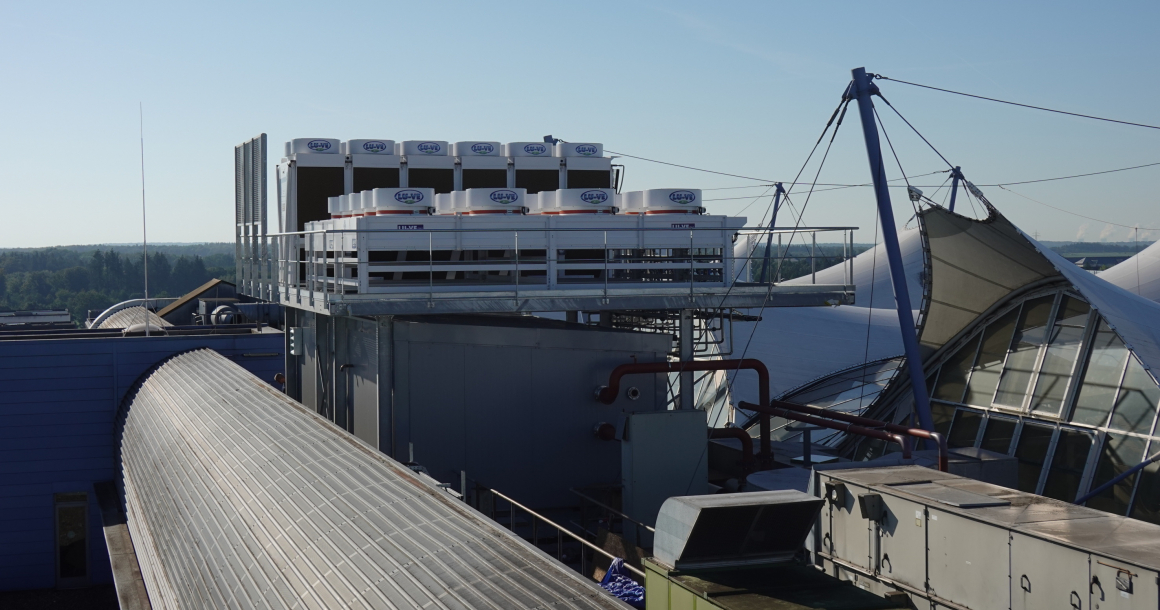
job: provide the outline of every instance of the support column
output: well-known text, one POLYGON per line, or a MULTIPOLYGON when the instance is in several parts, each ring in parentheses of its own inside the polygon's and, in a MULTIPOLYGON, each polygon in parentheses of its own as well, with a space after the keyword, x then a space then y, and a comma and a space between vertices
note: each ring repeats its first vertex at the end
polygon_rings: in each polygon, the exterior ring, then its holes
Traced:
MULTIPOLYGON (((693 346, 694 336, 693 309, 682 309, 680 313, 679 328, 679 355, 681 363, 694 360, 694 350, 693 346)), ((695 408, 694 382, 694 372, 689 371, 679 373, 679 396, 677 407, 683 410, 691 410, 695 408)))
POLYGON ((871 96, 879 91, 863 67, 852 70, 853 80, 852 92, 857 100, 878 209, 884 245, 887 253, 908 370, 915 402, 915 409, 922 428, 934 432, 933 423, 913 314, 911 301, 905 276, 883 160, 871 96))
POLYGON ((952 185, 950 194, 949 211, 954 212, 958 187, 961 176, 961 168, 957 166, 952 170, 952 185))

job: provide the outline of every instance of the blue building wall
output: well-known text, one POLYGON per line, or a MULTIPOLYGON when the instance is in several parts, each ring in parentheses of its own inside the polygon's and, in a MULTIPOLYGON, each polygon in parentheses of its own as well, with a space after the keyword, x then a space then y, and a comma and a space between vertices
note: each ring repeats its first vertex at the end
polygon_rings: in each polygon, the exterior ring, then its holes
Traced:
POLYGON ((216 350, 272 385, 274 374, 283 371, 284 336, 278 332, 244 335, 55 339, 0 341, 0 591, 56 587, 54 493, 89 492, 88 549, 90 583, 106 583, 112 580, 93 483, 115 479, 114 420, 122 398, 144 372, 170 355, 204 347, 216 350))

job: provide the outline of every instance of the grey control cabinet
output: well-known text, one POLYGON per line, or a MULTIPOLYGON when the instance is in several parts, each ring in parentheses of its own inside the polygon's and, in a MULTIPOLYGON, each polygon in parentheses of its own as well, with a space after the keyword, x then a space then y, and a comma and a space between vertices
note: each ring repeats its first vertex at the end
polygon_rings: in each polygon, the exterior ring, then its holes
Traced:
POLYGON ((1026 610, 1073 609, 1086 610, 1154 610, 1160 606, 1160 526, 1061 502, 917 466, 865 468, 853 463, 835 467, 817 466, 811 484, 815 494, 827 500, 810 544, 816 563, 829 572, 879 594, 900 590, 909 594, 916 607, 1026 610), (869 506, 881 506, 879 513, 867 514, 869 506))

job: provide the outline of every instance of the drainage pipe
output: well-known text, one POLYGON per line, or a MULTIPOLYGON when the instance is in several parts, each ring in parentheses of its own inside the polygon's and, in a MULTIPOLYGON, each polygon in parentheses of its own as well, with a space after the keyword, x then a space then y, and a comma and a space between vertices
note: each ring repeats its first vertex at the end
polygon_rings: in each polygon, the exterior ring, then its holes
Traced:
POLYGON ((765 414, 819 426, 825 428, 836 430, 895 443, 901 447, 904 459, 911 459, 911 451, 909 442, 900 434, 892 433, 879 429, 869 428, 853 424, 813 416, 791 410, 768 406, 763 406, 745 402, 739 402, 739 408, 765 414))
POLYGON ((932 440, 936 442, 938 449, 938 471, 948 472, 949 450, 945 436, 939 433, 917 428, 913 428, 840 412, 782 401, 774 399, 770 406, 846 422, 874 429, 880 429, 917 438, 932 440))
POLYGON ((742 428, 728 427, 730 428, 709 428, 709 439, 716 439, 732 438, 740 440, 742 447, 742 463, 743 471, 747 476, 752 470, 754 461, 753 450, 753 440, 746 430, 742 428))
MULTIPOLYGON (((757 371, 759 379, 759 400, 762 405, 768 405, 770 401, 769 389, 770 379, 768 368, 759 360, 748 358, 744 359, 733 359, 624 364, 617 366, 610 375, 608 385, 597 388, 596 399, 604 404, 612 404, 620 393, 621 377, 632 374, 651 374, 696 371, 724 371, 746 369, 757 371)), ((763 459, 767 459, 771 456, 770 433, 770 416, 763 413, 760 420, 760 454, 763 459)))

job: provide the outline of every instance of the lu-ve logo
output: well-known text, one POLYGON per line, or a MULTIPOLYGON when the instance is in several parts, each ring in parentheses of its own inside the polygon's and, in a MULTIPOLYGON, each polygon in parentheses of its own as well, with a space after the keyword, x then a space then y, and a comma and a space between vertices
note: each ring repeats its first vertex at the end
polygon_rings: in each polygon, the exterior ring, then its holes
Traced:
POLYGON ((476 143, 471 146, 471 151, 475 154, 484 155, 491 154, 495 150, 493 145, 486 143, 476 143))
POLYGON ((575 152, 580 155, 585 156, 592 156, 598 154, 598 149, 595 145, 583 144, 575 146, 575 152))
POLYGON ((307 148, 313 151, 318 152, 323 152, 328 150, 332 147, 331 143, 325 140, 312 140, 307 143, 307 148))
POLYGON ((669 195, 669 199, 673 202, 679 204, 686 204, 693 203, 696 199, 695 193, 685 190, 680 191, 674 191, 669 195))
POLYGON ((546 145, 533 143, 534 144, 528 144, 524 146, 524 150, 527 154, 536 156, 545 154, 548 150, 546 145))
POLYGON ((397 225, 397 230, 422 230, 425 226, 421 224, 405 224, 403 225, 397 225))
POLYGON ((580 198, 583 202, 595 205, 604 204, 608 199, 608 194, 599 190, 591 190, 581 193, 580 198))
POLYGON ((394 195, 394 198, 399 202, 405 204, 414 204, 423 200, 423 194, 416 190, 401 190, 394 195))
POLYGON ((518 200, 518 195, 516 192, 509 190, 498 190, 492 192, 490 195, 490 199, 495 202, 501 204, 508 204, 513 203, 518 200))
POLYGON ((438 143, 432 142, 423 142, 418 144, 417 148, 421 153, 428 154, 436 154, 441 151, 441 147, 438 143))
POLYGON ((672 223, 671 226, 672 229, 693 229, 696 227, 695 223, 672 223))
POLYGON ((362 146, 365 151, 369 153, 381 153, 387 150, 387 146, 385 142, 379 141, 367 141, 362 146))

